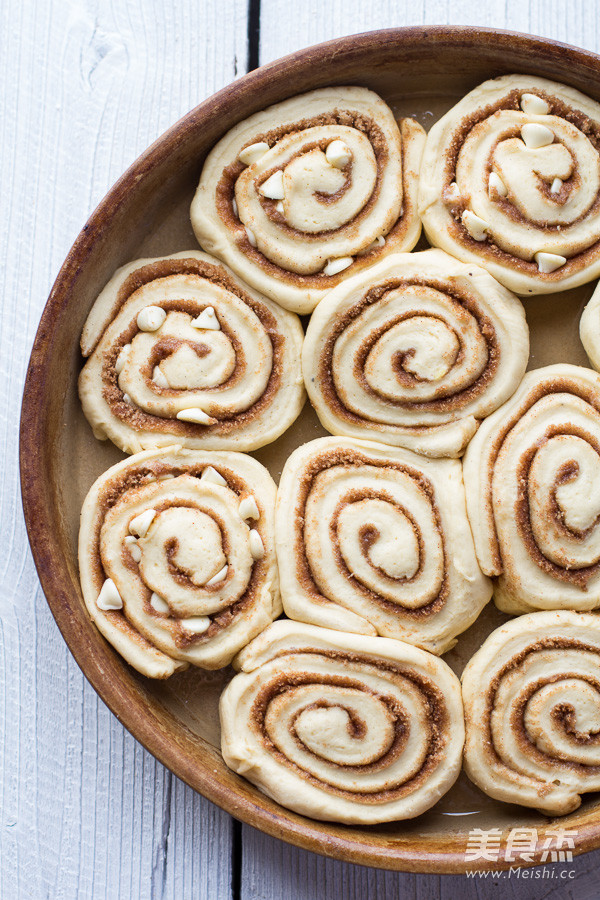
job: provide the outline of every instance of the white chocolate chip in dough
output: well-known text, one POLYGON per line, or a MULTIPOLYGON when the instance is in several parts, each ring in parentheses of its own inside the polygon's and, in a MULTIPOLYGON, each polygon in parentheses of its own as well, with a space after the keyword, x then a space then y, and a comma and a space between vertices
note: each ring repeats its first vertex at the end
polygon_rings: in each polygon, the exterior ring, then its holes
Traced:
POLYGON ((145 537, 156 515, 156 510, 150 508, 145 510, 130 521, 129 526, 130 533, 139 537, 145 537))
POLYGON ((521 129, 521 136, 525 144, 528 149, 537 149, 552 144, 554 140, 554 134, 548 127, 536 122, 523 125, 521 129))
POLYGON ((232 209, 235 217, 237 218, 238 216, 238 208, 237 203, 235 198, 233 198, 232 201, 232 209))
POLYGON ((154 591, 151 596, 150 603, 154 610, 160 613, 168 613, 170 610, 167 602, 159 595, 154 591))
POLYGON ((115 365, 115 371, 117 375, 120 375, 123 369, 130 351, 131 351, 131 344, 129 343, 123 346, 117 358, 115 365))
POLYGON ((540 97, 534 94, 528 93, 521 94, 520 103, 521 108, 527 115, 545 115, 549 113, 550 109, 550 105, 540 97))
POLYGON ((276 205, 276 209, 279 213, 283 215, 285 211, 284 208, 282 201, 278 201, 276 205))
POLYGON ((266 198, 276 200, 283 200, 285 195, 284 192, 283 170, 276 170, 259 188, 259 192, 266 198))
POLYGON ((260 141, 247 146, 238 154, 238 159, 245 165, 251 165, 258 161, 269 149, 269 145, 265 142, 260 141))
POLYGON ((563 181, 559 178, 555 178, 552 183, 550 189, 550 193, 559 193, 563 185, 563 181))
POLYGON ((443 193, 445 202, 452 204, 460 201, 461 197, 460 189, 455 181, 453 181, 445 188, 443 193))
POLYGON ((218 572, 208 581, 207 581, 205 586, 208 587, 212 586, 224 580, 227 574, 228 570, 228 566, 227 564, 218 572))
POLYGON ((107 611, 112 610, 123 609, 123 604, 122 599, 118 590, 113 580, 109 578, 104 581, 96 602, 99 609, 107 611))
POLYGON ((245 225, 245 230, 247 238, 251 246, 257 248, 257 243, 256 238, 253 231, 245 225))
POLYGON ((535 260, 538 266, 539 272, 543 274, 549 274, 561 267, 567 262, 567 258, 560 255, 541 251, 535 254, 535 260))
POLYGON ((166 377, 162 371, 159 366, 155 366, 153 372, 152 381, 158 386, 164 389, 170 388, 170 385, 166 377))
POLYGON ((337 168, 343 168, 349 163, 352 158, 352 153, 345 143, 341 139, 336 139, 329 144, 326 149, 325 154, 327 161, 333 166, 337 168))
POLYGON ((196 318, 191 321, 190 325, 197 329, 210 330, 221 330, 220 324, 213 307, 207 306, 196 318))
POLYGON ((261 537, 259 533, 255 528, 249 531, 249 542, 251 554, 254 560, 261 560, 264 556, 264 545, 261 537))
POLYGON ((222 486, 227 487, 227 482, 225 478, 215 469, 211 466, 207 466, 203 471, 200 478, 201 481, 206 481, 214 483, 222 486))
POLYGON ((351 265, 354 261, 353 257, 347 256, 329 260, 323 270, 323 274, 327 276, 333 276, 343 271, 351 265))
POLYGON ((123 395, 123 401, 129 405, 132 406, 134 405, 130 396, 126 391, 123 395))
POLYGON ((506 186, 500 177, 497 173, 492 171, 489 176, 488 183, 488 191, 491 192, 495 190, 497 194, 503 197, 506 197, 508 193, 506 186))
POLYGON ((141 550, 137 544, 137 538, 132 535, 128 535, 124 538, 124 542, 128 548, 130 554, 134 561, 138 563, 141 561, 142 555, 141 550))
POLYGON ((144 332, 153 332, 159 329, 166 319, 166 314, 165 310, 158 306, 150 305, 141 310, 138 314, 137 319, 137 325, 140 330, 144 332))
POLYGON ((462 214, 462 223, 467 231, 473 239, 480 242, 486 240, 489 227, 488 223, 470 210, 465 210, 462 214))
POLYGON ((178 420, 198 424, 209 425, 214 424, 218 421, 198 407, 193 407, 179 411, 176 416, 178 420))
POLYGON ((243 520, 252 519, 256 520, 260 518, 260 514, 254 496, 246 496, 241 501, 239 505, 239 515, 243 520))
POLYGON ((182 627, 186 630, 193 633, 200 634, 205 632, 209 628, 211 621, 209 617, 201 616, 197 616, 179 620, 182 627))

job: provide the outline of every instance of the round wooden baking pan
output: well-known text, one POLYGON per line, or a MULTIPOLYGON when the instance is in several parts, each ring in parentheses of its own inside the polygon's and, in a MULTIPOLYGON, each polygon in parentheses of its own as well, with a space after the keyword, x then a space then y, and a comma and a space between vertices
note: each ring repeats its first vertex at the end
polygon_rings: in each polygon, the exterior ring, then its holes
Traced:
MULTIPOLYGON (((41 583, 56 621, 83 673, 116 716, 146 748, 183 780, 236 817, 274 836, 308 849, 364 865, 421 872, 463 872, 474 865, 464 860, 469 829, 528 827, 538 830, 538 850, 531 861, 540 861, 545 832, 559 823, 530 810, 499 803, 486 797, 462 775, 454 789, 428 813, 415 820, 367 828, 348 827, 316 822, 286 811, 226 768, 219 752, 218 697, 232 670, 209 673, 194 669, 155 684, 134 672, 107 644, 87 617, 78 582, 76 547, 80 505, 94 478, 123 456, 113 445, 96 441, 81 413, 75 384, 81 364, 79 334, 94 299, 116 268, 129 260, 197 247, 189 221, 189 207, 206 153, 229 128, 253 112, 296 93, 332 84, 364 84, 381 94, 398 115, 414 115, 426 128, 470 89, 487 78, 511 72, 531 73, 567 83, 600 100, 600 57, 551 41, 487 29, 433 27, 388 30, 340 39, 304 50, 241 78, 194 109, 148 149, 118 181, 87 222, 62 267, 44 311, 31 356, 23 400, 21 431, 21 466, 23 501, 29 536, 41 583)), ((527 313, 532 335, 532 368, 563 360, 588 365, 578 338, 578 318, 591 286, 566 293, 527 300, 527 313)), ((277 477, 290 449, 323 433, 311 409, 306 409, 296 424, 274 444, 255 454, 277 477)), ((600 846, 600 802, 591 795, 576 813, 559 819, 561 827, 577 830, 576 853, 600 846)), ((503 617, 491 605, 446 658, 458 670, 503 617)), ((478 861, 477 867, 502 868, 503 863, 478 861)))

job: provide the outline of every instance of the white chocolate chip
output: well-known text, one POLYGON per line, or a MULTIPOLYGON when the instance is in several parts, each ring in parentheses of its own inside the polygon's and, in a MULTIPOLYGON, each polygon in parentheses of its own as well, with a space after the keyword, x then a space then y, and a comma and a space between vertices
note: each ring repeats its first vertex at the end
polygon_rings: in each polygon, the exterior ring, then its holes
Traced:
POLYGON ((560 178, 555 178, 552 183, 550 189, 550 193, 559 193, 562 187, 563 183, 560 178))
POLYGON ((285 195, 284 193, 283 170, 276 170, 259 188, 259 192, 266 198, 276 200, 283 200, 285 195))
POLYGON ((250 495, 243 498, 239 505, 239 514, 241 518, 245 520, 250 519, 260 519, 260 514, 254 497, 250 495))
POLYGON ((208 581, 207 581, 205 586, 209 587, 214 585, 224 580, 227 574, 228 568, 227 563, 221 570, 208 581))
POLYGON ((168 603, 161 596, 154 592, 153 592, 151 596, 150 603, 154 610, 160 613, 167 613, 170 611, 168 603))
POLYGON ((238 155, 238 159, 245 165, 251 165, 260 159, 269 149, 269 145, 265 142, 256 142, 244 148, 238 155))
POLYGON ((200 481, 206 481, 214 483, 223 486, 227 487, 227 482, 225 478, 215 469, 210 465, 203 470, 200 481))
POLYGON ((211 621, 209 617, 201 616, 197 616, 179 620, 181 625, 184 629, 193 633, 200 634, 204 632, 209 628, 211 621))
POLYGON ((462 214, 462 222, 465 228, 474 240, 479 241, 485 241, 489 227, 488 223, 486 222, 470 210, 465 210, 462 214))
POLYGON ((567 259, 563 256, 551 253, 541 251, 541 252, 536 253, 534 257, 540 273, 547 274, 551 273, 567 263, 567 259))
POLYGON ((336 139, 329 144, 326 149, 325 154, 327 161, 333 166, 340 169, 345 167, 349 163, 352 158, 352 154, 350 150, 342 140, 336 139))
POLYGON ((282 201, 278 201, 276 205, 276 209, 279 213, 283 215, 285 211, 284 208, 282 201))
POLYGON ((451 203, 456 203, 460 201, 461 197, 460 189, 455 181, 452 181, 444 191, 444 198, 446 202, 451 203))
POLYGON ((170 480, 176 477, 175 474, 171 473, 165 473, 157 478, 158 481, 161 482, 168 480, 170 480))
POLYGON ((123 603, 119 592, 113 580, 109 578, 105 580, 98 597, 96 603, 99 609, 104 610, 114 610, 123 608, 123 603))
POLYGON ((141 550, 137 544, 137 538, 131 535, 127 535, 124 539, 124 542, 128 548, 130 554, 134 561, 140 563, 142 556, 141 550))
POLYGON ((137 325, 140 330, 146 332, 153 332, 159 329, 166 319, 166 314, 165 310, 158 306, 150 305, 140 311, 137 317, 137 325))
POLYGON ((535 115, 545 115, 549 113, 550 109, 550 105, 540 97, 534 94, 528 93, 521 94, 520 103, 521 108, 526 114, 535 115))
POLYGON ((198 407, 190 408, 179 411, 176 416, 178 420, 198 424, 208 425, 211 424, 215 424, 217 420, 198 407))
POLYGON ((337 274, 349 267, 354 261, 353 257, 347 256, 329 260, 323 270, 323 274, 327 276, 332 276, 337 274))
POLYGON ((525 144, 528 149, 537 149, 552 144, 554 140, 554 134, 549 128, 539 123, 527 123, 521 127, 521 136, 525 144))
POLYGON ((152 381, 158 386, 164 389, 170 388, 170 385, 166 377, 162 371, 159 366, 155 366, 153 372, 152 381))
POLYGON ((499 195, 504 197, 508 195, 508 190, 500 177, 497 173, 492 171, 489 176, 488 184, 488 188, 489 192, 496 191, 499 195))
POLYGON ((139 537, 145 537, 150 526, 156 515, 156 511, 151 508, 145 510, 130 521, 129 528, 130 533, 139 537))
POLYGON ((247 238, 249 242, 252 247, 257 247, 257 243, 256 238, 253 231, 245 225, 245 230, 247 238))
POLYGON ((130 351, 131 349, 131 344, 129 343, 123 346, 117 358, 115 365, 115 371, 117 375, 120 375, 123 369, 130 351))
POLYGON ((263 558, 264 554, 264 545, 261 537, 258 531, 252 528, 249 533, 249 542, 251 554, 254 560, 259 560, 263 558))
POLYGON ((130 396, 126 391, 123 395, 123 399, 126 404, 134 406, 132 400, 130 396))
POLYGON ((386 241, 384 237, 380 235, 365 248, 359 252, 359 255, 362 256, 367 254, 376 249, 380 248, 385 245, 386 241))
POLYGON ((233 198, 232 201, 232 209, 235 216, 236 217, 238 217, 238 208, 237 203, 235 198, 233 198))
POLYGON ((192 320, 190 324, 197 329, 214 330, 221 330, 220 324, 213 307, 207 306, 196 318, 192 320))

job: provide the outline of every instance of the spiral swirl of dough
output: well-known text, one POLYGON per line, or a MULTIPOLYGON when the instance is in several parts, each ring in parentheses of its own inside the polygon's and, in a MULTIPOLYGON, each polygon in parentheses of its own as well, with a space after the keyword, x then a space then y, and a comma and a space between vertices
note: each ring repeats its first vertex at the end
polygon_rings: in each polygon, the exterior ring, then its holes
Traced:
POLYGON ((202 247, 224 261, 257 290, 294 312, 309 313, 331 287, 390 252, 412 249, 418 239, 421 225, 416 212, 417 177, 425 136, 422 127, 408 118, 397 124, 388 106, 373 92, 359 87, 323 88, 288 100, 252 115, 226 134, 207 157, 191 210, 192 226, 202 247))
POLYGON ((539 609, 568 609, 589 610, 600 606, 600 497, 597 487, 600 476, 600 376, 593 371, 564 363, 528 372, 514 397, 485 421, 469 445, 463 462, 468 511, 480 566, 487 575, 499 576, 494 592, 495 603, 505 612, 521 613, 539 609))
POLYGON ((261 631, 281 612, 274 547, 273 522, 276 488, 268 472, 256 460, 238 453, 189 451, 176 447, 142 452, 112 467, 94 483, 83 505, 79 541, 80 578, 86 607, 99 629, 128 662, 148 677, 166 678, 187 662, 208 670, 226 666, 240 649, 261 631))
POLYGON ((464 98, 433 126, 428 136, 420 179, 419 209, 429 241, 465 261, 479 263, 508 288, 522 295, 560 291, 588 282, 600 275, 600 105, 572 88, 534 76, 508 75, 483 83, 464 98))
POLYGON ((242 670, 225 689, 220 704, 223 758, 229 766, 287 808, 320 820, 367 824, 414 817, 428 809, 452 786, 460 771, 464 729, 459 680, 443 661, 419 649, 395 640, 345 634, 289 621, 275 622, 239 655, 233 664, 242 670))
POLYGON ((468 775, 483 791, 499 800, 534 807, 550 815, 563 815, 577 809, 581 802, 580 793, 600 790, 600 621, 597 616, 566 611, 548 611, 528 614, 508 622, 493 632, 465 667, 462 680, 466 727, 465 768, 468 775))
POLYGON ((303 372, 309 396, 323 424, 331 433, 378 440, 387 444, 399 445, 429 456, 460 456, 480 421, 509 398, 516 389, 526 369, 529 350, 528 331, 521 302, 482 269, 460 263, 438 249, 419 253, 393 255, 333 290, 312 315, 303 349, 303 372))
POLYGON ((440 655, 456 643, 455 636, 471 625, 491 596, 491 583, 480 572, 466 515, 461 466, 457 460, 429 460, 411 453, 352 439, 324 438, 306 444, 291 455, 283 469, 278 494, 276 517, 276 544, 284 609, 289 618, 334 629, 406 640, 440 655))
POLYGON ((82 333, 82 353, 89 358, 80 375, 79 390, 84 412, 99 439, 108 437, 127 453, 177 443, 195 449, 256 449, 276 439, 298 416, 305 398, 299 359, 303 337, 299 319, 241 283, 228 269, 206 254, 192 251, 157 259, 138 260, 119 270, 96 300, 82 333))

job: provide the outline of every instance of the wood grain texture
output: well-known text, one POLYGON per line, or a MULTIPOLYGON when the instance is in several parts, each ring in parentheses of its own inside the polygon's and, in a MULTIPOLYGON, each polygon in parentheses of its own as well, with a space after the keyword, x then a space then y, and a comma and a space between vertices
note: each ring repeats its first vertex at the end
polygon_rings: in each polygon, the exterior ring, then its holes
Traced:
MULTIPOLYGON (((5 0, 0 6, 0 167, 3 185, 0 242, 2 256, 0 338, 0 371, 4 400, 0 412, 0 442, 3 464, 0 498, 4 536, 0 576, 0 721, 4 740, 0 762, 0 899, 67 900, 147 900, 227 900, 232 890, 232 819, 178 781, 134 741, 96 696, 71 658, 40 591, 27 544, 18 490, 17 434, 21 392, 29 351, 41 310, 59 266, 87 216, 111 184, 150 142, 187 110, 246 70, 247 58, 247 5, 245 0, 128 0, 127 4, 101 0, 5 0)), ((600 51, 600 14, 593 0, 493 0, 486 4, 471 0, 307 0, 261 0, 260 59, 263 63, 315 42, 379 27, 433 23, 477 24, 531 32, 600 51)), ((244 900, 318 900, 329 896, 352 900, 507 896, 517 898, 596 897, 600 850, 574 861, 575 880, 466 879, 456 876, 396 875, 336 862, 297 850, 244 826, 239 895, 244 900)))
POLYGON ((4 533, 0 583, 0 711, 3 745, 0 767, 0 896, 6 900, 76 898, 228 898, 231 880, 231 819, 173 777, 128 734, 97 697, 74 662, 55 625, 38 584, 27 543, 18 489, 17 448, 20 398, 31 342, 51 284, 72 242, 96 203, 134 158, 183 113, 246 70, 246 0, 166 3, 130 0, 124 5, 101 0, 49 0, 39 3, 8 0, 0 5, 0 170, 2 174, 2 260, 9 260, 1 274, 0 365, 4 400, 0 414, 3 473, 0 495, 4 533))

